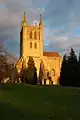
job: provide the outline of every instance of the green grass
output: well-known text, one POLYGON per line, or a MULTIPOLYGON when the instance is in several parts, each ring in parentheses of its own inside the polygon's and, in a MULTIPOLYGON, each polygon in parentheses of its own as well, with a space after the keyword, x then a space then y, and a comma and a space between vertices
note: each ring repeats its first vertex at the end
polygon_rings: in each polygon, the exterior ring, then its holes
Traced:
POLYGON ((1 84, 0 87, 0 120, 80 120, 80 88, 73 88, 67 87, 63 88, 59 86, 32 86, 21 84, 4 84, 3 89, 3 96, 2 93, 1 84))

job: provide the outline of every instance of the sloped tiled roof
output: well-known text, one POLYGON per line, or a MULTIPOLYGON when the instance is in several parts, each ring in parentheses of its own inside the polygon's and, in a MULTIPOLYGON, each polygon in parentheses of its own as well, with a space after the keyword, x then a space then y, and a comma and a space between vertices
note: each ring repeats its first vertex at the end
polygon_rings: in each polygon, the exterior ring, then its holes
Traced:
POLYGON ((43 56, 53 57, 57 57, 61 58, 61 57, 58 52, 43 52, 43 56))

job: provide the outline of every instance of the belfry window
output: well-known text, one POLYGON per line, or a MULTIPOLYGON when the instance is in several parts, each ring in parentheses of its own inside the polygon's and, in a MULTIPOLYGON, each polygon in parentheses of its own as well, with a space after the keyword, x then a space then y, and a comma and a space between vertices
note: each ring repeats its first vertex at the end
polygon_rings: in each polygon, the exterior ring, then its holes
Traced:
POLYGON ((30 42, 30 48, 32 48, 32 42, 30 42))
POLYGON ((30 31, 30 39, 32 39, 32 31, 30 31))
POLYGON ((37 34, 35 30, 34 35, 34 39, 37 39, 37 34))
POLYGON ((39 33, 39 41, 40 39, 40 31, 39 33))
POLYGON ((37 43, 34 43, 34 48, 37 49, 37 43))

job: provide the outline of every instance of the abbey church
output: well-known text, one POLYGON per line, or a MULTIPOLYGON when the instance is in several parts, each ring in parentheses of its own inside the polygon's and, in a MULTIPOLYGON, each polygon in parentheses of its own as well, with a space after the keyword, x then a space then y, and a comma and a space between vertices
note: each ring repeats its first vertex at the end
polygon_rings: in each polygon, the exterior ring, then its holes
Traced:
POLYGON ((58 84, 59 81, 60 71, 62 59, 58 52, 51 52, 43 51, 44 48, 43 47, 44 42, 43 39, 43 21, 41 15, 40 16, 40 20, 39 25, 35 24, 36 25, 29 25, 27 19, 26 15, 24 12, 23 20, 21 24, 20 31, 20 56, 19 60, 16 65, 18 72, 20 72, 20 69, 21 71, 23 61, 25 61, 25 64, 27 68, 27 63, 30 55, 31 56, 32 56, 34 60, 36 68, 37 68, 37 75, 39 75, 40 63, 40 62, 42 59, 45 67, 45 70, 51 72, 53 83, 54 84, 58 84))

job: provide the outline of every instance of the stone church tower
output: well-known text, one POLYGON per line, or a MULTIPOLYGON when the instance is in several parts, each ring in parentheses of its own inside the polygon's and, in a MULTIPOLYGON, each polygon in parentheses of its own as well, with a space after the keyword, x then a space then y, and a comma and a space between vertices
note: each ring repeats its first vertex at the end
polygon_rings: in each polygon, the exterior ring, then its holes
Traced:
POLYGON ((37 57, 42 58, 43 54, 43 36, 42 38, 43 34, 42 31, 43 33, 43 25, 41 15, 40 16, 40 21, 39 26, 36 24, 32 26, 28 25, 25 13, 24 14, 23 21, 22 22, 20 32, 20 59, 21 57, 26 58, 30 56, 34 56, 37 57))
POLYGON ((62 59, 58 52, 44 52, 43 49, 43 23, 42 17, 40 14, 40 20, 39 25, 35 24, 36 25, 29 25, 27 19, 25 11, 24 13, 23 20, 22 20, 20 28, 20 56, 19 60, 16 65, 16 67, 18 71, 19 72, 20 72, 23 64, 24 62, 26 67, 27 67, 27 63, 30 55, 31 56, 32 56, 34 60, 36 68, 37 68, 37 73, 39 76, 40 62, 42 60, 43 60, 45 68, 45 70, 51 73, 54 84, 58 84, 59 77, 60 75, 60 71, 62 59))

